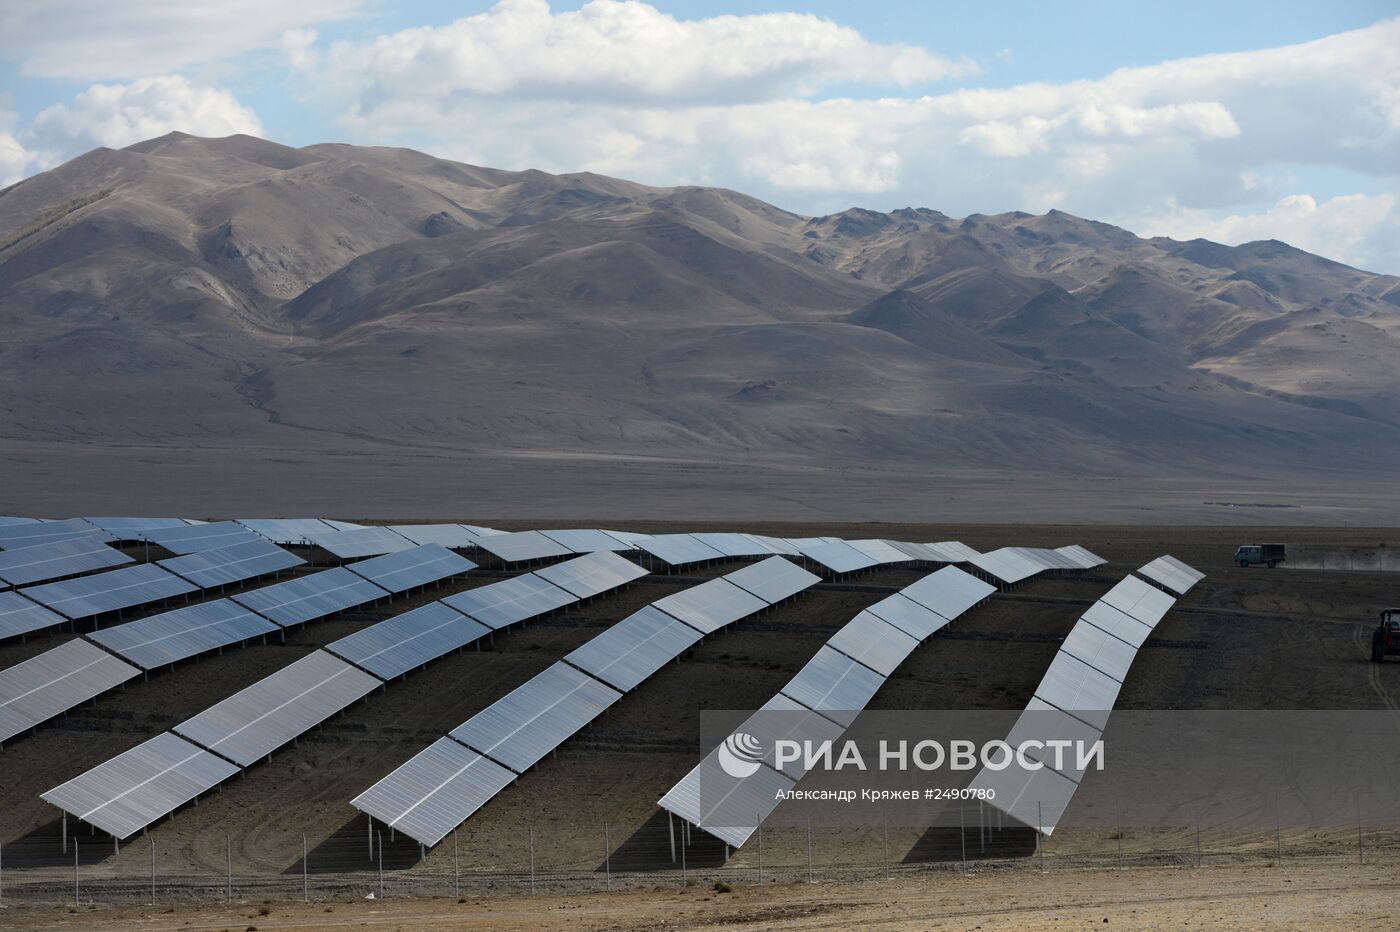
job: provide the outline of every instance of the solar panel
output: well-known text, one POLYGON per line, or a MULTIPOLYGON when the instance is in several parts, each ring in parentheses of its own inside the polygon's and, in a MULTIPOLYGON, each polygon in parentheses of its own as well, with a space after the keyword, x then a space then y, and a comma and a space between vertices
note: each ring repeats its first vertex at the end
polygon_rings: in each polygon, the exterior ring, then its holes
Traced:
POLYGON ((655 607, 695 628, 705 635, 735 621, 768 607, 768 603, 720 577, 682 591, 653 602, 655 607))
POLYGON ((64 577, 133 562, 132 558, 109 546, 95 536, 88 535, 0 551, 0 581, 13 586, 64 577))
POLYGON ((768 549, 771 553, 790 556, 801 556, 800 550, 786 539, 762 535, 746 535, 768 549))
POLYGON ((514 780, 517 774, 444 736, 351 801, 353 806, 423 845, 433 846, 514 780))
POLYGON ((14 592, 0 591, 0 639, 26 634, 60 624, 66 620, 61 616, 14 592))
POLYGON ((771 604, 776 604, 820 582, 820 578, 783 558, 775 556, 727 574, 722 578, 771 604))
POLYGON ((526 574, 446 597, 442 601, 457 610, 494 629, 499 629, 576 602, 577 598, 534 574, 526 574))
POLYGON ((1007 584, 1019 582, 1044 570, 1045 566, 1041 563, 1030 559, 1016 548, 1006 547, 970 558, 971 563, 1001 582, 1007 584))
POLYGON ((115 540, 126 541, 138 541, 144 539, 146 533, 160 529, 183 528, 199 523, 179 518, 109 517, 84 517, 84 521, 110 534, 115 540))
POLYGON ((996 588, 955 567, 947 566, 904 588, 901 594, 945 618, 952 620, 996 592, 996 588))
POLYGON ((1150 562, 1138 570, 1140 574, 1159 583, 1179 595, 1183 595, 1206 575, 1171 556, 1165 555, 1150 562))
POLYGON ((254 578, 304 564, 302 559, 259 536, 254 536, 251 540, 218 549, 199 551, 158 561, 159 566, 188 580, 204 590, 254 578))
POLYGON ((415 546, 413 542, 386 527, 366 527, 354 529, 308 534, 307 539, 310 544, 320 548, 343 560, 356 559, 407 550, 415 546))
POLYGON ((232 596, 234 600, 284 627, 303 623, 374 601, 387 595, 386 591, 344 568, 335 568, 232 596))
POLYGON ((920 643, 917 639, 870 613, 862 611, 828 640, 828 645, 885 677, 890 676, 898 666, 920 643))
POLYGON ((41 795, 44 800, 120 839, 126 838, 237 773, 237 767, 167 731, 101 764, 77 777, 41 795))
POLYGON ((1101 601, 1098 601, 1080 619, 1111 634, 1135 648, 1140 647, 1150 634, 1153 629, 1101 601))
POLYGON ((0 527, 3 527, 39 523, 39 519, 16 516, 0 516, 0 527))
POLYGON ((980 553, 976 550, 958 541, 947 541, 943 542, 926 542, 925 546, 941 554, 945 562, 954 563, 968 562, 980 553))
POLYGON ((331 643, 326 649, 387 681, 396 678, 489 634, 489 628, 440 602, 434 602, 390 618, 331 643))
POLYGON ((840 724, 848 725, 884 682, 886 678, 830 647, 823 646, 801 671, 780 691, 810 709, 825 713, 840 724))
POLYGON ((437 544, 454 549, 465 549, 476 545, 477 535, 462 525, 454 524, 422 524, 418 525, 393 525, 388 528, 416 544, 437 544))
POLYGON ((1103 565, 1108 561, 1079 545, 1070 545, 1064 547, 1056 548, 1056 552, 1060 553, 1076 563, 1079 568, 1088 569, 1103 565))
POLYGON ((737 557, 767 555, 773 552, 771 548, 757 541, 749 535, 730 532, 691 533, 694 539, 726 556, 737 557))
POLYGON ((1060 710, 1068 712, 1087 711, 1107 711, 1112 709, 1121 686, 1120 682, 1062 651, 1055 657, 1035 693, 1036 697, 1060 710))
POLYGON ((353 563, 345 567, 352 572, 375 583, 390 592, 398 593, 463 574, 476 568, 476 564, 440 545, 429 544, 353 563))
POLYGON ((534 574, 582 599, 596 596, 647 575, 647 571, 631 561, 611 552, 600 551, 537 570, 534 574))
POLYGON ((0 742, 3 742, 138 675, 140 671, 87 641, 76 638, 0 672, 0 742))
MULTIPOLYGON (((842 735, 844 728, 818 713, 810 710, 779 692, 736 729, 734 733, 744 733, 757 738, 764 755, 763 762, 794 780, 800 780, 808 770, 803 755, 792 761, 784 761, 780 767, 775 751, 779 740, 808 741, 815 747, 826 741, 835 742, 842 735)), ((718 747, 709 757, 717 757, 718 747)))
POLYGON ((802 547, 801 551, 803 555, 837 574, 851 572, 877 565, 880 561, 842 541, 838 541, 802 547))
POLYGON ((537 531, 525 531, 486 536, 478 539, 478 546, 507 563, 571 555, 572 551, 537 531))
POLYGON ((697 630, 674 619, 652 606, 648 606, 609 627, 563 659, 623 692, 629 691, 678 656, 703 637, 697 630))
POLYGON ((1006 742, 1012 748, 1019 748, 1031 741, 1041 741, 1040 747, 1032 744, 1023 749, 1026 757, 1055 770, 1078 784, 1085 769, 1078 764, 1078 754, 1063 750, 1057 755, 1053 741, 1071 741, 1075 745, 1059 745, 1064 750, 1072 746, 1091 747, 1102 738, 1102 730, 1084 722, 1067 713, 1055 710, 1028 709, 1020 716, 1007 737, 1006 742))
POLYGON ((950 623, 947 619, 904 596, 896 593, 868 607, 867 611, 897 628, 920 640, 927 638, 950 623))
POLYGON ((89 638, 147 671, 279 630, 278 626, 231 600, 219 600, 187 606, 95 632, 89 638))
POLYGON ((521 774, 618 700, 622 694, 562 662, 557 662, 515 690, 495 702, 452 731, 450 736, 521 774))
POLYGON ((910 555, 902 551, 890 542, 878 539, 850 540, 845 543, 853 548, 869 556, 880 564, 908 562, 912 559, 910 555))
POLYGON ((927 544, 899 541, 885 541, 889 545, 902 553, 909 559, 926 562, 946 562, 943 554, 927 544))
POLYGON ((320 520, 333 530, 341 531, 359 529, 365 525, 333 519, 321 518, 320 520))
POLYGON ((1024 824, 1037 829, 1046 836, 1050 835, 1070 802, 1077 787, 1075 783, 1048 767, 1035 770, 1028 770, 1014 766, 1000 770, 982 769, 969 785, 971 789, 990 791, 993 805, 1024 824))
POLYGON ((141 564, 94 575, 20 589, 20 593, 72 619, 86 618, 107 612, 121 610, 196 591, 198 587, 154 564, 141 564))
POLYGON ((1150 627, 1155 627, 1175 602, 1174 598, 1157 588, 1133 576, 1128 576, 1115 585, 1101 600, 1105 603, 1127 614, 1150 627))
POLYGON ((111 536, 90 525, 84 529, 57 522, 45 522, 36 524, 16 525, 0 527, 0 550, 8 550, 63 540, 95 537, 99 540, 110 540, 111 536))
POLYGON ((623 551, 636 549, 632 543, 615 537, 605 531, 596 529, 567 529, 563 530, 544 530, 540 533, 574 553, 588 553, 604 551, 623 551))
POLYGON ((1106 674, 1119 682, 1123 682, 1135 656, 1136 648, 1090 623, 1077 623, 1066 638, 1061 647, 1062 651, 1106 674))
POLYGON ((178 725, 172 731, 245 767, 268 755, 303 732, 329 718, 382 685, 380 680, 319 649, 178 725))
POLYGON ((687 534, 667 534, 652 536, 636 542, 638 548, 672 567, 724 559, 724 554, 704 544, 687 534))
POLYGON ((658 805, 734 847, 741 847, 754 833, 760 823, 778 807, 781 795, 795 786, 795 781, 765 765, 748 777, 732 781, 721 793, 712 785, 718 775, 712 766, 705 770, 705 779, 710 788, 701 796, 701 773, 702 763, 690 772, 659 800, 658 805), (739 818, 738 813, 753 814, 752 822, 739 818), (744 823, 737 825, 710 824, 718 821, 744 823))
POLYGON ((265 541, 262 537, 232 520, 207 524, 157 529, 145 532, 145 538, 174 554, 187 554, 208 550, 221 549, 238 544, 265 541))
POLYGON ((308 535, 324 533, 338 529, 318 519, 310 518, 288 519, 254 519, 240 518, 235 521, 239 524, 279 545, 304 546, 309 544, 308 535))

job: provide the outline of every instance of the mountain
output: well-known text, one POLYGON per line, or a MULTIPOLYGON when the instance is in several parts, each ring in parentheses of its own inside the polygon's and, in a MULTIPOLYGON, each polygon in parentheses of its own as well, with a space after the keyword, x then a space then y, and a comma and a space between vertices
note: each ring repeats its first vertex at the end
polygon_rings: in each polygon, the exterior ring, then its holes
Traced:
POLYGON ((320 451, 329 455, 519 457, 550 463, 651 461, 749 469, 875 469, 910 475, 950 471, 1176 479, 1388 479, 1400 444, 1400 279, 1356 270, 1273 241, 1232 246, 1149 238, 1056 211, 953 218, 928 208, 801 217, 731 190, 654 187, 596 175, 501 171, 455 163, 408 150, 321 144, 299 149, 245 136, 209 140, 176 133, 116 151, 100 148, 0 193, 0 440, 90 453, 141 447, 166 462, 180 452, 320 451))

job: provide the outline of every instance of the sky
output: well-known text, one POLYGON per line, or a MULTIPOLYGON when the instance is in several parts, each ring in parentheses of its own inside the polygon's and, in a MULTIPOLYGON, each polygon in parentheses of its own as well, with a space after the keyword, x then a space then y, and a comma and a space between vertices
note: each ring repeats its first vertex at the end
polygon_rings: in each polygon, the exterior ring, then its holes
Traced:
POLYGON ((47 0, 43 4, 0 0, 0 186, 33 175, 98 146, 119 147, 176 130, 209 137, 247 132, 293 146, 329 141, 401 146, 497 168, 598 172, 658 185, 702 184, 734 188, 798 213, 818 215, 850 208, 930 207, 951 215, 1056 209, 1121 225, 1141 235, 1198 236, 1232 244, 1271 237, 1368 270, 1400 274, 1400 0, 1178 2, 1151 5, 1116 2, 818 2, 632 2, 289 0, 47 0))

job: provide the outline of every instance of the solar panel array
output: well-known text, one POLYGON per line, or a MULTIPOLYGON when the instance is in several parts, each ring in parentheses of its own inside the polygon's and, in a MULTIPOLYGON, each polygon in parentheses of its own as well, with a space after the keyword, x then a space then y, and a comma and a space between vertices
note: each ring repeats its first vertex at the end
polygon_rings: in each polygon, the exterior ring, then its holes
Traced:
POLYGON ((175 554, 187 554, 208 550, 221 549, 251 541, 266 540, 243 526, 232 521, 214 523, 154 529, 143 532, 144 538, 175 554))
POLYGON ((647 575, 647 571, 631 561, 604 549, 565 562, 537 570, 535 574, 580 599, 589 598, 647 575))
POLYGON ((85 537, 96 537, 100 540, 111 541, 112 537, 94 526, 83 523, 79 527, 63 522, 42 522, 40 523, 0 526, 0 550, 8 550, 61 540, 85 537))
MULTIPOLYGON (((1176 599, 1131 574, 1117 584, 1078 620, 1051 663, 1024 712, 1006 739, 1013 748, 1030 739, 1045 741, 1066 738, 1091 744, 1100 739, 1137 651, 1176 599)), ((1033 772, 1015 766, 1000 770, 982 769, 969 786, 994 792, 989 804, 1046 835, 1051 834, 1066 810, 1084 774, 1075 757, 1062 757, 1026 752, 1042 766, 1033 772)), ((1180 579, 1192 575, 1191 585, 1203 575, 1183 564, 1168 569, 1180 579)), ((1160 558, 1143 568, 1162 566, 1160 558)))
POLYGON ((174 727, 171 731, 246 768, 382 685, 382 681, 319 649, 174 727))
POLYGON ((343 560, 356 559, 407 550, 415 546, 414 542, 387 527, 364 527, 351 529, 306 534, 307 543, 322 549, 343 560))
MULTIPOLYGON (((657 670, 678 657, 705 634, 773 604, 721 577, 655 602, 614 625, 498 701, 486 708, 354 799, 351 804, 425 845, 434 845, 520 774, 530 768, 657 670)), ((779 601, 794 594, 801 573, 810 588, 819 578, 776 557, 740 571, 750 587, 774 591, 779 601)))
POLYGON ((44 800, 121 839, 127 838, 156 819, 239 772, 238 768, 227 761, 167 731, 41 795, 44 800))
POLYGON ((54 612, 14 592, 0 591, 0 638, 5 638, 24 635, 63 623, 66 619, 54 612))
POLYGON ((636 549, 632 543, 614 536, 606 531, 597 529, 564 529, 560 530, 544 530, 539 532, 553 541, 565 547, 571 552, 580 554, 604 551, 627 551, 636 549))
POLYGON ((140 671, 91 643, 78 639, 67 642, 0 672, 0 743, 7 740, 138 675, 140 671))
MULTIPOLYGON (((949 565, 861 612, 828 640, 807 664, 760 711, 736 730, 751 734, 766 734, 776 717, 760 714, 775 710, 812 713, 808 716, 784 716, 781 720, 815 738, 838 738, 917 644, 996 591, 993 586, 949 565)), ((658 805, 735 847, 741 846, 778 804, 774 791, 791 788, 804 775, 799 765, 787 765, 780 774, 769 759, 756 775, 736 782, 728 793, 702 799, 700 790, 701 770, 714 775, 716 748, 662 797, 658 805), (752 813, 753 819, 738 825, 709 824, 711 815, 722 808, 726 812, 752 813), (757 782, 759 791, 747 785, 757 782), (744 798, 741 806, 734 794, 744 798)))
POLYGON ((145 535, 149 532, 167 529, 183 528, 204 523, 192 519, 132 517, 86 517, 81 520, 111 535, 112 539, 120 541, 139 541, 145 539, 145 535))
POLYGON ((499 534, 478 538, 477 545, 506 563, 537 560, 552 557, 572 555, 572 550, 537 531, 524 531, 499 534))
POLYGON ((157 561, 157 565, 188 580, 203 589, 232 584, 305 564, 304 560, 261 537, 254 536, 250 539, 215 549, 198 551, 157 561))
MULTIPOLYGON (((165 758, 135 749, 44 795, 68 811, 122 837, 163 816, 237 770, 219 774, 201 768, 199 755, 214 751, 245 766, 266 755, 383 684, 490 633, 491 627, 439 601, 382 621, 339 640, 277 672, 181 724, 164 737, 185 745, 190 763, 172 765, 165 758), (147 773, 156 773, 155 781, 174 781, 189 791, 187 795, 147 789, 147 773), (142 800, 129 812, 123 800, 130 796, 142 800)), ((411 763, 420 770, 403 770, 405 780, 426 772, 444 800, 469 798, 513 781, 515 773, 445 738, 452 747, 446 756, 421 756, 411 763)), ((541 588, 552 588, 567 605, 579 599, 531 573, 462 594, 509 589, 508 597, 479 599, 478 604, 499 612, 506 602, 517 621, 533 615, 520 604, 518 580, 529 579, 534 615, 557 606, 557 600, 539 598, 541 588)), ((610 553, 569 560, 582 578, 594 578, 585 569, 609 561, 628 562, 610 553)), ((329 582, 314 589, 317 599, 344 580, 349 568, 337 568, 305 578, 330 577, 329 582)), ((636 577, 613 564, 610 585, 616 587, 636 577)), ((289 594, 284 590, 268 603, 274 612, 287 607, 289 594)), ((423 554, 441 556, 441 546, 424 546, 423 554)), ((403 553, 378 559, 382 569, 403 553)), ((421 815, 433 812, 430 803, 417 810, 421 815)))
POLYGON ((1178 595, 1184 595, 1206 575, 1170 555, 1164 555, 1152 561, 1138 570, 1140 574, 1165 587, 1178 595))
POLYGON ((475 563, 438 544, 410 545, 411 549, 403 550, 349 564, 346 569, 392 593, 400 593, 469 572, 477 567, 475 563))
POLYGON ((132 558, 110 546, 94 535, 85 535, 0 551, 0 583, 15 586, 60 578, 134 562, 132 558))
POLYGON ((345 568, 335 568, 232 596, 233 600, 255 611, 284 628, 304 623, 371 602, 390 595, 387 591, 345 568))
POLYGON ((91 633, 88 638, 147 671, 280 630, 277 625, 232 600, 220 599, 188 606, 91 633))
POLYGON ((688 534, 666 534, 652 536, 636 541, 636 547, 668 566, 679 566, 713 561, 726 558, 723 553, 705 544, 688 534))
POLYGON ((320 519, 309 518, 289 519, 283 518, 276 519, 236 518, 235 522, 276 544, 295 546, 309 546, 309 535, 347 529, 342 527, 336 527, 329 523, 320 519))
POLYGON ((424 524, 420 525, 393 525, 388 528, 416 544, 436 544, 453 549, 465 549, 475 546, 479 536, 468 528, 458 524, 424 524))
POLYGON ((143 605, 196 591, 199 587, 153 564, 140 564, 93 575, 18 590, 22 595, 49 608, 70 619, 80 619, 143 605))
POLYGON ((967 561, 1001 584, 1014 584, 1045 571, 1081 571, 1101 565, 1107 561, 1077 545, 1057 549, 1018 547, 1004 547, 994 551, 969 557, 967 561))

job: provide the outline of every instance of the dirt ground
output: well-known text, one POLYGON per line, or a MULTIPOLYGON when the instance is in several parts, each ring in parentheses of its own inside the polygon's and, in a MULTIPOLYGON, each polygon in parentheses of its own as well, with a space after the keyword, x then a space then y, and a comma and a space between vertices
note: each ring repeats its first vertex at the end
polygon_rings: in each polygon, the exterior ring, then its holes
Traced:
POLYGON ((1400 922, 1400 888, 1393 882, 1397 864, 1389 858, 1362 865, 1342 861, 1129 870, 1090 870, 1038 873, 975 870, 966 875, 948 871, 857 883, 796 883, 733 887, 726 893, 709 886, 640 889, 581 895, 543 894, 404 900, 238 903, 213 906, 117 907, 20 906, 0 913, 0 928, 71 930, 97 928, 121 932, 157 930, 207 930, 354 929, 409 930, 443 928, 522 929, 555 928, 615 930, 669 928, 829 929, 834 928, 1033 930, 1214 927, 1288 929, 1393 927, 1400 922))
MULTIPOLYGON (((1211 865, 1208 885, 1189 870, 1055 871, 1054 888, 1036 900, 1041 877, 1024 869, 1027 851, 1001 852, 1022 862, 1003 907, 992 878, 917 874, 890 882, 860 879, 881 876, 883 839, 871 832, 832 829, 814 837, 815 875, 828 883, 749 890, 755 855, 748 845, 727 862, 715 844, 691 848, 695 874, 736 880, 733 894, 646 890, 673 873, 666 822, 655 801, 698 760, 698 713, 705 709, 753 709, 771 697, 835 630, 864 608, 922 573, 892 568, 827 585, 708 639, 658 673, 482 809, 459 831, 456 854, 470 903, 399 901, 450 890, 455 852, 446 840, 420 861, 416 844, 383 836, 388 902, 357 902, 375 883, 364 820, 348 801, 447 731, 606 627, 673 589, 732 570, 727 563, 676 576, 654 576, 577 609, 499 634, 479 652, 468 648, 388 686, 114 852, 105 836, 79 835, 81 875, 99 904, 142 898, 153 849, 165 900, 218 899, 232 846, 236 896, 274 901, 273 918, 204 912, 102 911, 102 928, 316 927, 332 917, 283 904, 301 895, 303 834, 313 895, 334 897, 334 925, 362 923, 391 928, 469 922, 628 927, 739 921, 813 927, 865 922, 928 927, 1067 922, 1143 922, 1132 911, 1151 907, 1153 923, 1343 924, 1395 915, 1394 887, 1375 873, 1300 860, 1283 879, 1257 856, 1248 863, 1211 865), (605 860, 627 892, 595 897, 605 860), (540 897, 521 899, 533 856, 540 897)), ((1022 709, 1074 620, 1120 577, 1156 556, 1170 552, 1209 574, 1166 618, 1140 652, 1116 704, 1123 709, 1394 709, 1400 701, 1400 664, 1371 665, 1366 641, 1379 609, 1400 603, 1400 576, 1390 573, 1309 569, 1240 569, 1229 564, 1235 545, 1267 538, 1319 552, 1400 549, 1400 531, 1392 529, 1013 526, 765 524, 742 529, 777 534, 963 541, 973 546, 1084 544, 1111 562, 1087 575, 1036 580, 993 598, 926 642, 904 663, 870 705, 877 709, 1022 709)), ((151 674, 15 741, 0 756, 0 828, 7 904, 25 883, 42 892, 0 916, 0 922, 94 924, 34 902, 61 903, 72 891, 72 855, 61 855, 58 814, 37 796, 332 640, 432 598, 493 580, 471 575, 444 587, 303 627, 281 643, 255 644, 151 674)), ((801 833, 775 830, 766 840, 767 867, 778 878, 798 880, 807 862, 801 833)), ((887 856, 897 865, 946 867, 919 830, 891 828, 887 856)), ((1185 841, 1129 832, 1123 842, 1136 864, 1185 863, 1171 853, 1185 841)), ((58 634, 0 646, 0 668, 9 666, 70 636, 58 634)), ((1216 858, 1259 847, 1259 840, 1216 837, 1206 842, 1216 858)), ((1284 839, 1297 854, 1338 857, 1326 844, 1298 836, 1284 839)), ((637 530, 707 529, 628 521, 637 530)), ((1058 851, 1074 850, 1074 837, 1055 834, 1058 851)), ((1086 854, 1105 850, 1100 838, 1080 844, 1086 854)), ((1398 848, 1387 838, 1375 857, 1392 857, 1398 848)))

